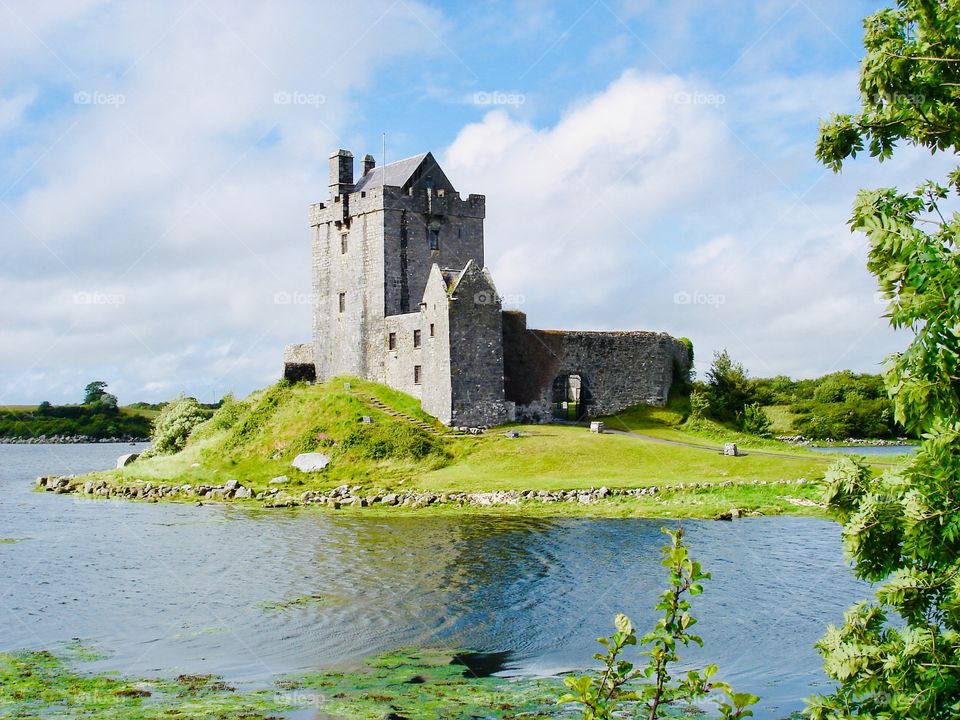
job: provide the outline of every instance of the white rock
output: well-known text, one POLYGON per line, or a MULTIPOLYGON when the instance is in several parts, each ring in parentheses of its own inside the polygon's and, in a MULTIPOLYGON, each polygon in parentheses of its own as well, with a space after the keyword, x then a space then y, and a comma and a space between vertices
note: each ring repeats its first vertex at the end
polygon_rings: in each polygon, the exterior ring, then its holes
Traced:
POLYGON ((116 462, 116 468, 118 469, 122 468, 131 463, 139 457, 139 453, 130 453, 119 456, 116 462))
POLYGON ((314 472, 324 469, 330 462, 330 457, 322 453, 303 453, 296 456, 291 464, 302 472, 314 472))

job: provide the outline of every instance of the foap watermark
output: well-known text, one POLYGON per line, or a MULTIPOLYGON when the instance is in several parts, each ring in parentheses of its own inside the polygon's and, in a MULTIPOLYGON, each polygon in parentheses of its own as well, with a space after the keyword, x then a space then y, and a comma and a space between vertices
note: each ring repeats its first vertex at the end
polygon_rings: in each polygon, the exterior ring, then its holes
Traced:
POLYGON ((277 91, 272 98, 275 105, 292 106, 304 106, 318 108, 326 102, 325 94, 297 91, 277 91))
POLYGON ((681 305, 692 305, 709 306, 718 308, 726 302, 725 295, 717 293, 706 293, 698 291, 691 292, 683 290, 675 293, 673 297, 674 304, 681 305))
POLYGON ((525 303, 525 296, 522 294, 512 294, 498 295, 491 291, 480 291, 474 294, 474 303, 480 305, 493 305, 499 303, 503 307, 519 307, 525 303))
POLYGON ((98 291, 80 291, 73 294, 73 303, 76 305, 86 305, 111 306, 117 308, 125 304, 126 298, 124 294, 98 291))
POLYGON ((281 693, 277 693, 274 698, 277 703, 286 706, 319 708, 327 702, 326 696, 322 693, 318 693, 305 690, 291 690, 281 693))
POLYGON ((112 106, 118 108, 126 103, 126 99, 125 95, 118 93, 109 93, 98 91, 78 91, 73 94, 73 104, 81 105, 112 106))
POLYGON ((692 92, 679 92, 674 95, 674 103, 684 105, 695 105, 720 106, 726 103, 725 95, 720 93, 709 93, 696 91, 692 92))
POLYGON ((300 305, 317 306, 317 297, 314 293, 297 292, 279 291, 274 294, 273 299, 275 305, 300 305))
POLYGON ((490 92, 480 91, 473 94, 473 104, 480 106, 507 106, 518 107, 524 104, 526 100, 525 95, 518 93, 495 91, 490 92))

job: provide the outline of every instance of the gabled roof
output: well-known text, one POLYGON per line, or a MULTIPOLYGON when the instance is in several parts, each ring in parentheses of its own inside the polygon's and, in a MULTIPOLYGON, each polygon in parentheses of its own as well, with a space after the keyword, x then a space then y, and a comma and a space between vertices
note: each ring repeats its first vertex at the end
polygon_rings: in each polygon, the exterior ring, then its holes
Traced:
POLYGON ((402 187, 407 183, 430 153, 423 153, 390 163, 383 166, 375 168, 358 180, 353 191, 358 191, 383 185, 389 186, 402 187))

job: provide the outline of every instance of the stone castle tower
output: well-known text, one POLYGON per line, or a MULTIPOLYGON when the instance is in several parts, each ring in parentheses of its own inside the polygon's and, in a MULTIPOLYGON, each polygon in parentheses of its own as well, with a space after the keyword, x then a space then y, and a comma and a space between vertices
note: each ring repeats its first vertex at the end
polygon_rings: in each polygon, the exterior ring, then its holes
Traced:
POLYGON ((484 195, 460 196, 430 152, 378 167, 370 154, 362 159, 360 177, 354 177, 354 157, 349 151, 340 150, 330 157, 330 200, 310 206, 314 311, 312 344, 287 346, 283 373, 290 379, 323 381, 341 375, 357 376, 383 383, 419 398, 425 411, 451 426, 495 425, 514 418, 544 420, 563 411, 576 417, 609 413, 639 402, 664 403, 677 365, 689 367, 688 348, 667 335, 652 333, 586 333, 528 330, 523 313, 503 313, 494 283, 484 266, 484 195))

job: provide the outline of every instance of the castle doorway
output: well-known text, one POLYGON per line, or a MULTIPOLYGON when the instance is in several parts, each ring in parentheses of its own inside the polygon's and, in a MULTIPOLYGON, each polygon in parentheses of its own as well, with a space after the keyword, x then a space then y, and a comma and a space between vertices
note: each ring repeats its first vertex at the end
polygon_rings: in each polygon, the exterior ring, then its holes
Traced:
POLYGON ((579 374, 558 375, 553 382, 551 405, 551 411, 555 418, 565 420, 581 420, 586 417, 589 395, 585 379, 579 374))

